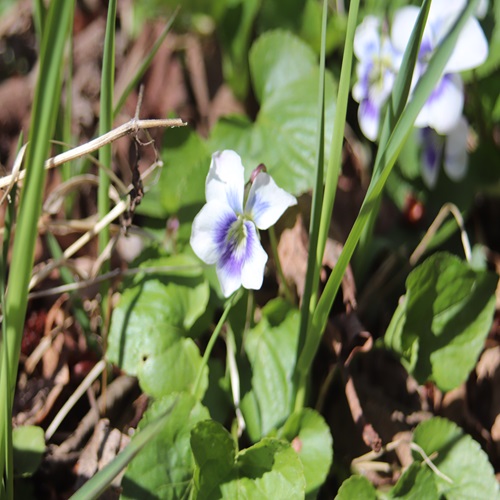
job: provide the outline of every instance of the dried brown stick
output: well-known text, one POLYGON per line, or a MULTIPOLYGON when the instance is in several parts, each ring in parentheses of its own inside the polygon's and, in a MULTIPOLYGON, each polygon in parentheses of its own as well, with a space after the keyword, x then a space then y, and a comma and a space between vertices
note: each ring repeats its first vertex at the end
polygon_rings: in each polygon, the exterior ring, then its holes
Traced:
MULTIPOLYGON (((107 144, 127 135, 135 133, 139 130, 160 127, 178 127, 188 125, 180 119, 157 119, 141 120, 133 119, 128 122, 118 127, 103 135, 98 137, 87 143, 83 144, 49 159, 45 163, 45 169, 51 169, 95 151, 107 144)), ((0 188, 4 188, 10 185, 15 174, 0 178, 0 188)), ((17 174, 17 180, 23 179, 26 171, 24 169, 17 174)))
MULTIPOLYGON (((78 449, 93 429, 99 420, 100 416, 92 408, 81 421, 76 430, 59 446, 54 448, 52 454, 53 457, 62 457, 78 449)), ((114 380, 107 388, 106 396, 102 395, 97 400, 98 407, 101 413, 107 413, 112 409, 137 386, 137 379, 134 377, 123 375, 114 380)))
POLYGON ((372 425, 367 419, 363 411, 350 370, 350 365, 354 356, 359 352, 368 352, 373 347, 373 340, 371 334, 365 330, 356 315, 351 313, 342 317, 340 326, 343 333, 342 337, 344 345, 339 357, 341 362, 339 364, 344 382, 346 398, 355 424, 359 429, 363 440, 367 446, 376 452, 380 451, 382 444, 382 440, 372 425), (363 345, 356 345, 351 349, 348 348, 359 338, 364 340, 363 345))

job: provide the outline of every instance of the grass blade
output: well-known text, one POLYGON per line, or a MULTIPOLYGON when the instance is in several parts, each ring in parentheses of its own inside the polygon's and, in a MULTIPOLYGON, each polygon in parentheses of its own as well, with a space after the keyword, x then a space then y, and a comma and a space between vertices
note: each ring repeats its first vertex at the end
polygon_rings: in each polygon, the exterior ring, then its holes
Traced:
MULTIPOLYGON (((324 187, 324 149, 325 127, 325 72, 326 50, 327 0, 323 1, 321 47, 320 60, 318 114, 318 129, 316 164, 316 177, 312 200, 310 225, 309 230, 309 248, 306 278, 301 308, 300 334, 297 349, 297 359, 305 345, 310 319, 316 305, 319 273, 322 262, 322 256, 320 261, 315 250, 318 245, 319 230, 324 187)), ((298 390, 296 400, 296 410, 302 408, 305 400, 305 381, 298 375, 298 390)))
POLYGON ((4 337, 1 345, 2 359, 6 356, 7 362, 1 362, 1 377, 10 380, 9 394, 2 394, 2 403, 0 407, 0 419, 2 423, 0 447, 0 470, 4 473, 6 449, 9 445, 4 423, 11 423, 11 411, 28 296, 28 287, 33 264, 35 243, 37 235, 37 225, 41 210, 42 197, 45 184, 45 175, 44 162, 48 155, 61 94, 62 80, 61 70, 64 47, 70 24, 73 2, 66 0, 53 0, 50 5, 44 27, 41 47, 39 75, 35 93, 26 159, 26 175, 20 201, 13 249, 8 293, 5 301, 4 320, 6 324, 4 337))
MULTIPOLYGON (((427 70, 418 81, 412 97, 397 122, 392 133, 387 141, 387 145, 379 156, 374 169, 374 174, 359 214, 345 244, 342 252, 319 301, 313 317, 312 329, 309 335, 318 346, 328 319, 328 315, 340 285, 343 276, 361 235, 363 229, 378 197, 381 193, 399 153, 412 130, 414 122, 438 81, 453 50, 461 30, 476 7, 478 1, 474 0, 467 5, 458 18, 438 49, 431 58, 427 70)), ((308 370, 314 358, 316 350, 305 353, 307 357, 302 360, 302 369, 308 370)))
MULTIPOLYGON (((101 82, 99 130, 99 135, 103 135, 111 130, 113 119, 113 97, 115 66, 115 36, 116 8, 117 4, 116 0, 110 0, 108 7, 105 41, 104 43, 103 62, 101 82)), ((98 213, 99 219, 103 219, 110 209, 109 193, 110 181, 108 174, 101 168, 99 174, 98 205, 98 213)), ((112 153, 111 144, 107 144, 99 150, 99 162, 108 169, 112 169, 112 153)), ((102 253, 108 244, 110 236, 109 228, 105 227, 98 236, 98 248, 99 254, 102 253)), ((102 267, 102 272, 107 272, 109 269, 109 261, 104 261, 102 267)), ((107 284, 104 283, 102 293, 103 305, 105 302, 107 284)))
POLYGON ((156 420, 137 433, 123 452, 116 456, 117 457, 88 481, 71 497, 71 500, 89 500, 98 498, 110 485, 113 480, 130 462, 141 450, 147 444, 156 437, 161 428, 165 426, 172 411, 176 404, 176 400, 170 407, 156 420))

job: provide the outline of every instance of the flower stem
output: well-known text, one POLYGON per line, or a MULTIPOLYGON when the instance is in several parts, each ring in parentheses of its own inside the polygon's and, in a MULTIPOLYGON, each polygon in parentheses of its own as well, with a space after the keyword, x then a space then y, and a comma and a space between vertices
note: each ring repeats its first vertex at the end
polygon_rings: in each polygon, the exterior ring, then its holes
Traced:
POLYGON ((268 230, 270 239, 271 247, 279 278, 283 286, 283 291, 285 296, 289 302, 293 304, 295 302, 293 293, 284 275, 277 249, 277 240, 275 231, 274 226, 270 226, 268 230))
POLYGON ((208 363, 208 360, 222 328, 232 307, 241 297, 242 293, 241 287, 237 292, 233 294, 227 302, 222 315, 213 332, 205 350, 201 364, 191 393, 196 397, 199 391, 204 370, 208 363))

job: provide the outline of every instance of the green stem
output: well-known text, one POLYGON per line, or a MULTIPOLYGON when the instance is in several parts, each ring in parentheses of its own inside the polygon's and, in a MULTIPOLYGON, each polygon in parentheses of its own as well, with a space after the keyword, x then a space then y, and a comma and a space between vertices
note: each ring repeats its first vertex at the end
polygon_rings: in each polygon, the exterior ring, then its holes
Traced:
POLYGON ((231 296, 227 302, 224 310, 210 338, 204 353, 201 365, 191 392, 196 398, 200 388, 205 367, 208 365, 209 358, 223 326, 232 307, 242 296, 242 290, 241 288, 231 296))
POLYGON ((307 314, 307 324, 304 317, 300 328, 307 328, 306 335, 300 335, 304 343, 299 356, 299 361, 296 367, 298 380, 297 393, 295 405, 296 410, 301 409, 305 403, 306 389, 309 367, 304 371, 304 366, 300 361, 305 357, 309 359, 314 357, 319 343, 315 337, 321 338, 322 332, 310 333, 313 328, 312 317, 316 308, 319 279, 319 272, 322 262, 332 215, 341 163, 341 158, 348 101, 350 89, 350 78, 352 71, 354 37, 358 14, 359 0, 353 0, 350 4, 348 17, 346 38, 339 85, 334 123, 333 134, 325 182, 324 196, 322 201, 317 243, 315 248, 313 239, 308 252, 315 254, 314 266, 312 273, 312 282, 310 286, 310 296, 307 312, 303 307, 301 312, 303 317, 307 314))
POLYGON ((273 225, 268 230, 273 256, 276 266, 279 278, 282 283, 285 296, 290 303, 294 304, 294 296, 286 279, 283 272, 277 249, 277 240, 275 230, 273 225))
MULTIPOLYGON (((101 80, 100 108, 99 127, 98 132, 100 136, 112 130, 113 116, 113 98, 115 63, 115 29, 117 0, 109 0, 103 56, 103 60, 101 80)), ((98 214, 100 221, 107 215, 110 209, 109 191, 111 182, 109 176, 105 170, 99 169, 98 214)), ((99 151, 99 162, 108 169, 112 169, 112 153, 111 144, 106 144, 99 151)), ((98 234, 98 248, 99 256, 106 248, 110 239, 110 231, 108 225, 98 234)), ((103 324, 107 323, 106 315, 108 310, 107 303, 108 285, 105 281, 101 286, 101 313, 103 317, 103 324)), ((105 259, 101 268, 102 273, 108 272, 110 268, 109 261, 105 259)))

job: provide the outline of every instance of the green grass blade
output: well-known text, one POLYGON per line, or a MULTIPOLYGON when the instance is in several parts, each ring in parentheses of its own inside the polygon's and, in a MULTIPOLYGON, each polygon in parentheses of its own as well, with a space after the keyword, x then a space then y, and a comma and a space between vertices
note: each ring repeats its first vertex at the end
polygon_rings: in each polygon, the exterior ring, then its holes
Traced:
MULTIPOLYGON (((2 249, 0 256, 0 299, 2 311, 5 311, 6 287, 7 280, 8 256, 13 226, 15 221, 15 202, 17 194, 17 184, 14 184, 7 200, 7 207, 5 215, 3 240, 2 249)), ((8 353, 8 339, 6 333, 6 321, 2 321, 0 349, 1 358, 0 383, 0 401, 8 408, 10 404, 9 398, 11 387, 8 353)), ((0 484, 0 498, 12 498, 14 473, 13 472, 12 427, 9 420, 3 421, 3 432, 6 439, 5 454, 5 470, 4 475, 7 481, 6 485, 0 484)), ((24 137, 21 132, 18 143, 18 153, 22 146, 24 137)))
MULTIPOLYGON (((431 0, 424 0, 414 28, 412 32, 408 43, 408 47, 404 54, 400 69, 396 77, 392 93, 387 108, 382 126, 375 164, 380 168, 380 156, 384 149, 390 136, 390 134, 406 105, 410 91, 413 73, 414 68, 417 60, 421 42, 431 3, 431 0)), ((355 264, 357 278, 362 280, 371 261, 371 259, 367 257, 376 220, 378 215, 381 197, 379 197, 370 213, 368 221, 364 229, 358 246, 355 264)))
MULTIPOLYGON (((325 128, 325 77, 327 10, 328 3, 324 0, 323 6, 320 62, 318 112, 318 123, 317 127, 318 133, 317 144, 315 185, 313 190, 310 225, 309 230, 309 249, 306 278, 301 307, 301 316, 299 342, 297 348, 297 359, 305 344, 310 319, 316 305, 318 281, 322 259, 318 261, 315 250, 318 245, 319 230, 324 187, 324 150, 325 128)), ((296 409, 301 409, 305 400, 305 385, 298 375, 298 392, 296 400, 296 409)))
POLYGON ((374 169, 374 174, 359 214, 345 244, 342 252, 319 301, 313 317, 312 328, 308 335, 314 348, 304 352, 304 356, 299 361, 301 369, 307 373, 313 360, 328 318, 329 312, 339 288, 343 276, 361 235, 361 233, 393 167, 399 153, 412 130, 414 122, 438 81, 453 50, 461 30, 476 6, 477 1, 473 0, 466 7, 457 20, 439 48, 431 58, 427 70, 418 81, 410 101, 405 108, 392 133, 374 169))
POLYGON ((176 400, 159 418, 152 422, 143 429, 137 433, 126 448, 111 462, 88 481, 71 497, 71 500, 90 500, 98 498, 110 485, 113 480, 130 462, 141 450, 142 448, 155 438, 158 433, 167 423, 170 415, 176 404, 176 400))
POLYGON ((23 329, 27 305, 28 289, 33 263, 38 220, 40 215, 46 172, 44 168, 44 162, 48 155, 58 109, 62 83, 61 70, 64 47, 70 23, 73 2, 66 0, 52 0, 48 11, 42 39, 38 80, 35 93, 26 159, 26 175, 20 201, 12 255, 8 293, 5 300, 4 321, 6 322, 5 337, 9 342, 3 342, 2 347, 7 352, 8 368, 3 361, 1 371, 4 378, 7 367, 10 383, 9 394, 3 395, 8 404, 0 404, 0 419, 2 423, 0 447, 0 471, 4 472, 5 447, 8 446, 8 437, 4 433, 5 423, 11 421, 10 410, 13 398, 23 329))
MULTIPOLYGON (((115 38, 116 8, 117 4, 116 0, 110 0, 108 7, 108 11, 103 56, 103 63, 101 79, 100 109, 99 128, 99 136, 111 131, 113 119, 113 99, 115 64, 115 38)), ((109 189, 110 187, 110 180, 108 175, 103 169, 99 169, 99 176, 98 203, 98 214, 100 220, 110 211, 109 189)), ((112 153, 111 144, 107 144, 99 150, 99 162, 107 168, 112 169, 112 153)), ((98 249, 99 253, 103 252, 109 242, 110 237, 109 226, 102 230, 98 236, 98 249)), ((102 272, 107 272, 109 269, 109 261, 103 262, 102 272)), ((106 283, 103 284, 102 291, 103 304, 105 303, 106 291, 106 283)))
MULTIPOLYGON (((341 163, 341 157, 348 100, 350 89, 350 77, 352 72, 354 35, 356 28, 359 4, 359 0, 355 0, 350 3, 347 25, 346 39, 344 51, 337 99, 332 141, 327 170, 317 238, 317 243, 314 247, 314 241, 310 242, 309 255, 313 255, 312 259, 314 267, 312 271, 307 270, 312 273, 311 294, 309 313, 316 305, 316 297, 319 280, 319 271, 322 261, 331 220, 341 163)), ((301 393, 297 399, 297 404, 300 408, 306 378, 308 374, 300 360, 304 358, 308 359, 317 348, 316 342, 312 339, 309 331, 312 326, 311 321, 308 317, 308 331, 304 338, 304 346, 301 352, 297 367, 301 381, 299 385, 301 393)), ((300 314, 305 314, 303 308, 300 314)))
POLYGON ((116 116, 121 109, 127 98, 131 92, 137 85, 146 72, 155 56, 170 30, 175 20, 180 9, 179 6, 174 12, 147 56, 137 70, 133 77, 128 84, 119 97, 114 107, 114 116, 116 116))

